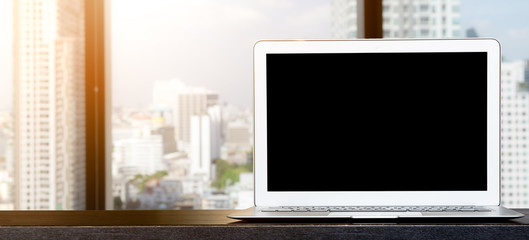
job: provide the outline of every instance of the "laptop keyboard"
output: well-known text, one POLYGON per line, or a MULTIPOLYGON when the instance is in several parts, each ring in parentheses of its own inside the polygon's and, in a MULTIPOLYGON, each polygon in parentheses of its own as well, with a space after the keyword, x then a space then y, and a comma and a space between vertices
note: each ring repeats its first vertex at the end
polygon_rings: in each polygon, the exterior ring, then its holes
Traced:
POLYGON ((490 212, 491 210, 484 207, 478 206, 344 206, 320 207, 284 206, 286 207, 273 207, 265 208, 260 211, 265 212, 490 212))

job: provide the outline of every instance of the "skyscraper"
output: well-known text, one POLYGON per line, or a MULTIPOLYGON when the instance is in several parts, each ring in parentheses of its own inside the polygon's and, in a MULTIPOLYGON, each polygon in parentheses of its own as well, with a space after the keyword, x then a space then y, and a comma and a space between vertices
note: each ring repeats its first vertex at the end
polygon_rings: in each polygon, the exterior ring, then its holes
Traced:
POLYGON ((178 151, 184 151, 188 152, 190 150, 191 136, 191 117, 195 115, 199 115, 208 111, 208 108, 219 105, 219 96, 216 92, 200 87, 189 86, 177 79, 172 80, 158 81, 155 82, 153 95, 153 105, 156 107, 163 107, 171 109, 173 114, 173 122, 175 130, 178 151))
MULTIPOLYGON (((461 37, 459 8, 460 4, 459 0, 383 0, 383 36, 389 38, 412 38, 414 37, 427 38, 461 37)), ((334 38, 353 38, 357 37, 357 0, 333 0, 332 5, 332 33, 334 38)))
POLYGON ((191 160, 190 173, 196 176, 203 176, 205 180, 209 180, 212 176, 211 162, 220 157, 221 139, 221 117, 220 106, 209 107, 207 113, 191 116, 191 125, 190 138, 191 142, 190 157, 191 160))
POLYGON ((212 160, 211 153, 211 142, 212 131, 210 117, 205 114, 203 115, 196 115, 191 117, 191 129, 190 133, 191 145, 190 156, 191 162, 190 171, 191 175, 200 176, 204 178, 204 180, 209 180, 211 175, 211 164, 212 160))
POLYGON ((529 61, 502 62, 501 97, 501 145, 502 175, 502 200, 503 204, 509 207, 520 208, 525 208, 529 206, 529 104, 529 61))
POLYGON ((16 161, 15 176, 15 209, 85 209, 85 94, 84 83, 85 79, 84 64, 85 37, 84 24, 84 0, 56 0, 44 1, 20 0, 14 2, 14 73, 15 157, 16 161))

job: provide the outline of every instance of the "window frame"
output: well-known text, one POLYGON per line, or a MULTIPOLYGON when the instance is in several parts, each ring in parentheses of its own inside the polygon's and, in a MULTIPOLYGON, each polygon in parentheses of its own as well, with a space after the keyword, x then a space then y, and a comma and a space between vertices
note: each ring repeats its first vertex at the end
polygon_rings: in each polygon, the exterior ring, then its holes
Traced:
POLYGON ((107 168, 106 157, 106 141, 110 139, 109 130, 107 109, 105 108, 110 102, 106 88, 110 83, 110 81, 105 81, 108 75, 109 69, 105 61, 107 57, 105 53, 105 42, 110 41, 104 37, 107 32, 105 27, 108 11, 109 1, 101 0, 84 0, 85 6, 85 67, 86 125, 86 184, 86 210, 105 210, 106 205, 107 181, 111 179, 106 177, 110 171, 110 164, 107 168))
POLYGON ((383 38, 383 9, 382 0, 357 0, 357 30, 358 28, 357 37, 360 38, 383 38))

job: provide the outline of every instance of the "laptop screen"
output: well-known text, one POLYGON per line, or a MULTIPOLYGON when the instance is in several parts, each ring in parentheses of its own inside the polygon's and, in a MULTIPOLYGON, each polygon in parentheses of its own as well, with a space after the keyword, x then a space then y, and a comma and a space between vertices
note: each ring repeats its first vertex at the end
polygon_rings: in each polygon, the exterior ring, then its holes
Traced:
POLYGON ((445 52, 423 53, 318 53, 266 54, 267 111, 268 191, 487 191, 487 52, 445 52))

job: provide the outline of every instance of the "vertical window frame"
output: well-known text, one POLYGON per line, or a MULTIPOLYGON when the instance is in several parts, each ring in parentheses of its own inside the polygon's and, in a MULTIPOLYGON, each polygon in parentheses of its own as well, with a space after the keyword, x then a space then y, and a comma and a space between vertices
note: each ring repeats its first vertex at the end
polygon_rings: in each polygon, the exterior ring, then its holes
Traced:
POLYGON ((85 0, 85 82, 86 104, 86 206, 86 210, 105 210, 106 202, 106 170, 111 170, 106 167, 106 142, 107 138, 106 115, 106 102, 107 97, 106 90, 105 37, 105 0, 85 0))
POLYGON ((357 20, 358 38, 383 38, 383 13, 382 0, 357 0, 357 20))

